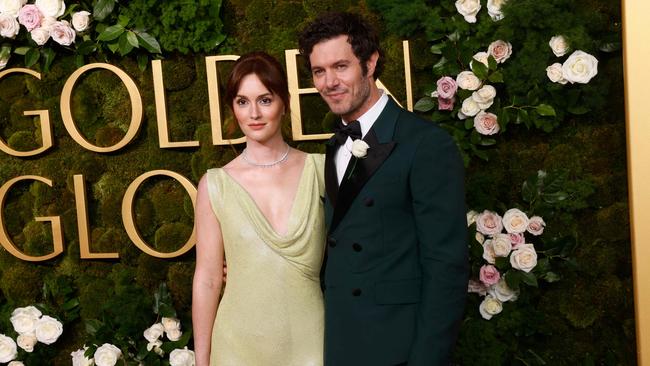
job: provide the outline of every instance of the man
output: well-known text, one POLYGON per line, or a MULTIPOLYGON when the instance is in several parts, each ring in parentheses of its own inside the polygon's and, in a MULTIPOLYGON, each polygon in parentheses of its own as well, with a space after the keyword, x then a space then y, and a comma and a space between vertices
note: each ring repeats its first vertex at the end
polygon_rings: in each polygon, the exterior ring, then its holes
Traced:
POLYGON ((342 119, 334 137, 327 142, 325 175, 327 196, 325 202, 326 221, 328 225, 328 258, 323 273, 326 315, 325 326, 325 364, 330 366, 397 365, 448 365, 464 308, 468 279, 468 268, 462 162, 452 138, 437 126, 401 108, 376 86, 375 81, 381 71, 383 59, 376 33, 360 16, 347 13, 330 13, 320 17, 303 30, 299 42, 301 52, 306 58, 315 86, 332 111, 342 119))

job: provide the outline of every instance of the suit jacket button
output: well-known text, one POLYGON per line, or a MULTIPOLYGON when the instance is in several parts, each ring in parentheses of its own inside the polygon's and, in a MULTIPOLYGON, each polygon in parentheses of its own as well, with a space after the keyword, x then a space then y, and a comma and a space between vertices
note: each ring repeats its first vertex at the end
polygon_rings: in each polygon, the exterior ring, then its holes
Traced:
POLYGON ((328 245, 333 248, 334 247, 336 246, 336 239, 332 237, 328 237, 327 242, 328 240, 328 245))
POLYGON ((365 206, 370 207, 372 207, 374 204, 374 199, 369 197, 368 197, 364 199, 364 202, 365 206))
POLYGON ((360 252, 362 250, 362 246, 360 244, 356 243, 355 242, 352 246, 353 250, 356 252, 360 252))
POLYGON ((356 297, 360 296, 362 292, 361 289, 357 288, 355 288, 354 290, 353 288, 352 295, 356 297))

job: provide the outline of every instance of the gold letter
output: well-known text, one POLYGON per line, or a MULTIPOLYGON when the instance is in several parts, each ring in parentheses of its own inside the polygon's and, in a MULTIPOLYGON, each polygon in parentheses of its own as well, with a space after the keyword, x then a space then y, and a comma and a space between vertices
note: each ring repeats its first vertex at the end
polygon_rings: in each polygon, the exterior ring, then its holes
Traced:
MULTIPOLYGON (((294 141, 318 140, 327 139, 333 135, 331 133, 313 134, 305 135, 302 131, 302 122, 300 110, 300 94, 312 94, 318 92, 316 88, 300 88, 299 85, 296 57, 300 52, 296 49, 290 50, 285 50, 285 55, 287 67, 288 86, 290 93, 290 104, 291 112, 292 137, 294 141)), ((413 100, 412 93, 409 48, 408 41, 403 41, 405 78, 407 99, 407 107, 409 111, 413 111, 413 100)), ((388 95, 392 96, 392 94, 384 84, 378 78, 375 83, 379 88, 384 90, 388 95)))
POLYGON ((154 90, 156 111, 159 143, 160 148, 190 147, 199 146, 199 141, 185 141, 169 142, 168 124, 166 112, 164 85, 161 60, 152 60, 152 67, 154 90))
MULTIPOLYGON (((21 157, 25 157, 37 155, 49 149, 53 145, 51 125, 50 123, 48 110, 33 110, 31 111, 24 111, 24 115, 27 116, 35 115, 40 116, 40 124, 42 139, 42 145, 40 148, 30 151, 23 152, 12 149, 0 138, 0 150, 1 150, 10 155, 21 157)), ((41 76, 39 72, 24 68, 13 68, 0 72, 0 80, 6 75, 12 73, 25 73, 33 76, 40 80, 41 76)))
POLYGON ((136 192, 140 185, 147 179, 153 176, 162 175, 173 178, 180 182, 189 194, 194 206, 195 203, 197 191, 195 186, 186 178, 175 172, 167 170, 154 170, 141 175, 132 182, 127 189, 122 204, 122 216, 124 225, 128 235, 135 245, 144 252, 152 256, 160 258, 171 258, 180 256, 190 250, 196 244, 196 228, 194 227, 191 235, 187 242, 177 251, 169 253, 162 253, 152 249, 140 236, 134 221, 133 214, 133 203, 136 192))
POLYGON ((119 253, 91 253, 90 248, 90 241, 88 219, 85 186, 83 175, 77 174, 73 176, 74 184, 74 190, 76 206, 78 231, 80 251, 80 259, 114 259, 119 258, 119 253))
POLYGON ((35 217, 35 221, 50 221, 52 226, 53 252, 49 254, 37 257, 28 255, 21 251, 11 240, 6 230, 3 219, 4 203, 8 190, 16 183, 22 180, 36 180, 44 183, 51 187, 53 181, 39 176, 26 175, 12 179, 3 185, 0 189, 0 244, 9 252, 16 257, 23 260, 32 262, 41 261, 45 261, 55 257, 63 252, 63 235, 59 216, 35 217))
POLYGON ((104 63, 96 63, 86 65, 75 71, 66 82, 62 90, 60 106, 62 118, 65 128, 74 140, 80 145, 88 150, 101 153, 117 151, 129 143, 136 135, 140 126, 142 119, 143 108, 140 94, 134 81, 122 70, 112 65, 104 63), (96 68, 106 69, 116 74, 122 81, 125 85, 129 93, 132 111, 130 125, 123 139, 115 145, 107 147, 99 147, 92 144, 83 137, 76 127, 72 115, 70 106, 72 89, 80 76, 85 72, 96 68))
POLYGON ((209 95, 209 102, 213 145, 224 145, 237 144, 245 142, 245 136, 236 139, 224 140, 222 130, 222 123, 219 99, 218 80, 218 75, 216 63, 220 61, 235 61, 240 57, 236 55, 224 55, 220 56, 210 56, 206 57, 206 61, 207 83, 209 95))

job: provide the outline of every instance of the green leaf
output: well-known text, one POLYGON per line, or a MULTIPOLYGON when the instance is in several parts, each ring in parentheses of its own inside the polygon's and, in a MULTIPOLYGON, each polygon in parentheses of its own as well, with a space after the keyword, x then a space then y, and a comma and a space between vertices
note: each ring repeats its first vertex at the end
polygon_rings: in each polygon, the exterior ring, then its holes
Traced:
POLYGON ((97 44, 93 41, 84 41, 80 43, 79 43, 76 48, 77 53, 81 55, 88 55, 96 51, 97 49, 97 44))
POLYGON ((488 67, 490 71, 493 71, 497 69, 497 63, 495 59, 492 55, 488 55, 488 67))
POLYGON ((495 139, 487 138, 483 138, 480 143, 480 145, 485 146, 491 146, 496 144, 496 140, 495 139))
POLYGON ((65 310, 71 310, 79 306, 80 303, 78 298, 74 298, 66 302, 62 305, 62 308, 65 310))
POLYGON ((556 116, 556 113, 554 107, 550 105, 545 104, 541 104, 536 107, 536 112, 542 116, 556 116))
POLYGON ((119 42, 113 42, 111 43, 107 43, 107 46, 112 53, 115 53, 119 48, 119 42))
POLYGON ((31 48, 26 52, 25 57, 25 66, 29 68, 37 63, 40 57, 40 53, 38 49, 36 48, 31 48))
POLYGON ((488 80, 494 83, 502 83, 504 82, 503 75, 501 71, 497 71, 493 73, 488 77, 488 80))
POLYGON ((30 47, 26 47, 27 46, 23 47, 19 47, 15 49, 12 51, 16 54, 25 56, 24 55, 30 50, 30 47))
POLYGON ((133 46, 129 43, 127 35, 129 33, 125 32, 120 36, 119 41, 119 51, 122 56, 124 56, 131 52, 133 50, 133 46))
POLYGON ((442 70, 443 66, 447 63, 447 59, 445 57, 441 57, 439 61, 432 67, 434 74, 442 74, 442 70))
POLYGON ((523 122, 527 122, 529 119, 528 113, 526 110, 522 109, 519 109, 517 115, 516 123, 519 124, 523 122))
POLYGON ((118 24, 124 26, 122 27, 127 27, 131 19, 128 17, 124 15, 119 15, 118 20, 118 24))
POLYGON ((441 44, 436 44, 431 46, 430 51, 433 54, 442 54, 442 50, 445 45, 444 43, 439 43, 441 44))
POLYGON ((127 31, 126 36, 127 40, 133 47, 138 48, 139 48, 139 42, 135 33, 131 31, 127 31))
POLYGON ((75 64, 77 68, 83 67, 85 63, 85 59, 84 55, 80 54, 76 54, 78 55, 75 55, 75 64))
POLYGON ((98 0, 93 9, 93 19, 99 22, 103 21, 106 17, 112 13, 116 2, 115 0, 98 0))
POLYGON ((473 118, 466 118, 464 121, 464 125, 465 129, 470 130, 474 128, 474 123, 473 118))
POLYGON ((139 42, 139 44, 151 53, 161 53, 160 45, 159 44, 157 40, 152 36, 147 33, 143 32, 137 32, 136 30, 135 34, 137 35, 139 42))
POLYGON ((419 100, 418 100, 414 106, 414 110, 421 112, 427 112, 433 109, 436 105, 431 97, 424 97, 419 100))
POLYGON ((508 270, 504 275, 506 283, 511 290, 517 291, 519 288, 520 284, 522 280, 522 276, 519 274, 522 272, 515 270, 508 270))
POLYGON ((149 59, 147 55, 140 53, 137 57, 137 61, 139 69, 144 72, 146 70, 148 63, 149 59))
POLYGON ((541 278, 550 283, 556 282, 560 280, 561 278, 561 276, 556 273, 552 272, 548 271, 550 272, 545 273, 541 278))
POLYGON ((90 319, 85 322, 85 328, 87 333, 91 335, 94 335, 103 325, 104 324, 100 321, 95 319, 90 319))
POLYGON ((580 115, 585 114, 590 111, 590 109, 584 106, 572 106, 567 108, 567 111, 572 114, 576 115, 580 115))
POLYGON ((125 27, 119 24, 115 24, 117 25, 110 26, 105 29, 97 38, 97 40, 102 41, 110 41, 116 39, 122 35, 125 31, 125 27))
POLYGON ((479 79, 484 80, 487 78, 488 74, 488 67, 483 64, 483 63, 476 61, 470 63, 471 68, 474 73, 479 79))
POLYGON ((531 272, 522 272, 524 271, 520 272, 522 281, 526 284, 535 287, 539 286, 538 285, 536 276, 531 272))

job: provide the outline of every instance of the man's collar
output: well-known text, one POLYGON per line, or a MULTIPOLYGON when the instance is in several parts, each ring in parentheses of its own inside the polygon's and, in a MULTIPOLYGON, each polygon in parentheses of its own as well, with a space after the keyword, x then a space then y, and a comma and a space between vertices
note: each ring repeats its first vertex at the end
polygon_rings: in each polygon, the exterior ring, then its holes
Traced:
MULTIPOLYGON (((361 127, 362 137, 366 137, 365 136, 371 128, 385 107, 388 101, 388 96, 384 91, 380 89, 381 96, 370 109, 369 109, 362 115, 357 119, 359 122, 361 127)), ((343 124, 347 124, 344 120, 343 124)))

